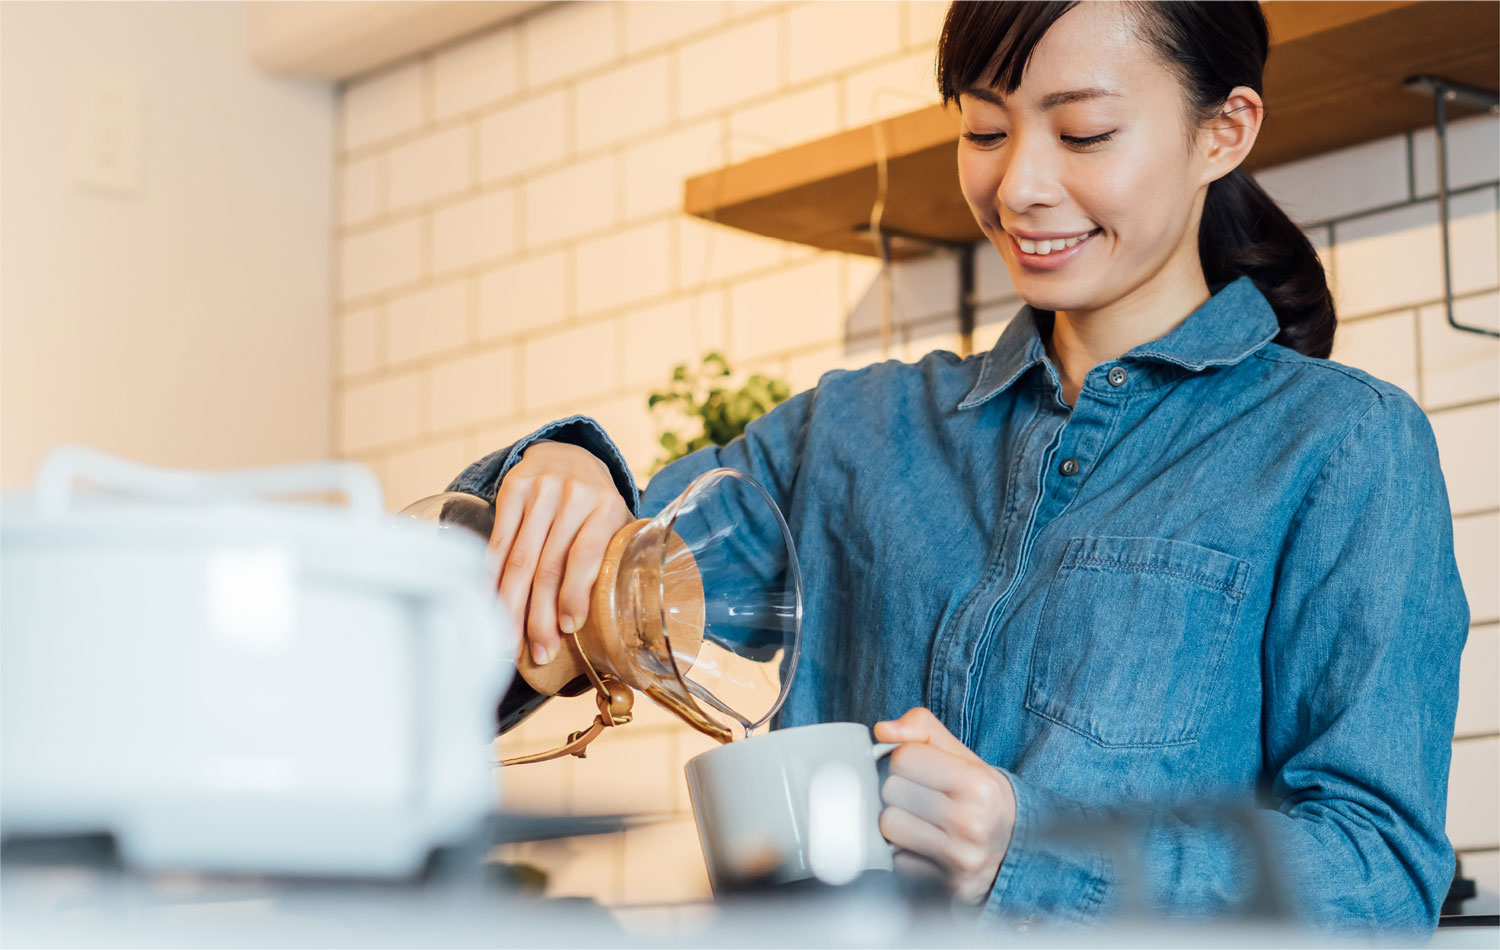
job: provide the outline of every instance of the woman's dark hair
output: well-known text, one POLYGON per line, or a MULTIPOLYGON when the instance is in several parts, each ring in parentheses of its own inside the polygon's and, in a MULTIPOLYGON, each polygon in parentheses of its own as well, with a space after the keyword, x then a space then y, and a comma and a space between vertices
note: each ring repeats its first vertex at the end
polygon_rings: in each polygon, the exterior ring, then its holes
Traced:
MULTIPOLYGON (((1312 357, 1328 358, 1337 321, 1324 269, 1305 234, 1242 167, 1209 184, 1200 223, 1199 252, 1206 283, 1215 287, 1247 274, 1273 307, 1281 327, 1274 342, 1312 357)), ((1187 98, 1189 142, 1200 125, 1219 115, 1234 86, 1246 86, 1260 93, 1268 45, 1268 26, 1258 3, 1129 0, 1122 6, 1132 14, 1140 36, 1177 76, 1187 98)), ((969 87, 1001 87, 1007 96, 1018 88, 1031 54, 1045 32, 1077 2, 963 1, 950 4, 939 42, 936 79, 945 105, 969 87)))

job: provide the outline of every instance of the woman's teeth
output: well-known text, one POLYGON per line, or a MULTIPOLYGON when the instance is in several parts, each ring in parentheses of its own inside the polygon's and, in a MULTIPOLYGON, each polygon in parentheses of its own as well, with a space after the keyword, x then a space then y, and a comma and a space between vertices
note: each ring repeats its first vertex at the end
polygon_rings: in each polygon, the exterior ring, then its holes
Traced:
POLYGON ((1054 251, 1072 247, 1092 235, 1095 231, 1090 231, 1076 237, 1038 241, 1016 238, 1023 253, 1045 255, 1054 251))

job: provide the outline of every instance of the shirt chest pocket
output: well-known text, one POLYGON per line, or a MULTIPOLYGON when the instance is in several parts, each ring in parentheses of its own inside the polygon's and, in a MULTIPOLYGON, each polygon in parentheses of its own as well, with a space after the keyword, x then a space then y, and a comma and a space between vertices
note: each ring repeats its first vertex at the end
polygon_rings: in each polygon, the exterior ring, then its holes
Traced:
POLYGON ((1027 709, 1108 747, 1147 747, 1191 743, 1197 739, 1202 708, 1215 680, 1226 642, 1236 622, 1250 566, 1238 557, 1183 541, 1140 537, 1084 537, 1070 539, 1042 607, 1032 652, 1025 703, 1027 709))

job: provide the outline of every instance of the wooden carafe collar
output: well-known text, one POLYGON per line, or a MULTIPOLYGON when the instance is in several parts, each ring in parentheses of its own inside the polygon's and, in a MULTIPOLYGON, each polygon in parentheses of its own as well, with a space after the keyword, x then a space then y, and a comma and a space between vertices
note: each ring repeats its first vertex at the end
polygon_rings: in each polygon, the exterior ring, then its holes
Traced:
POLYGON ((584 758, 587 746, 607 727, 630 722, 634 688, 644 693, 700 731, 724 743, 733 738, 728 729, 709 719, 694 704, 679 671, 683 658, 696 658, 702 645, 705 605, 701 573, 681 537, 671 532, 667 540, 667 574, 637 566, 637 577, 625 579, 641 585, 631 593, 637 601, 629 604, 620 588, 620 568, 627 546, 651 521, 641 518, 621 528, 610 540, 591 594, 589 612, 583 624, 573 635, 562 635, 562 650, 546 665, 537 665, 527 649, 520 650, 517 673, 539 694, 554 696, 580 676, 586 676, 595 689, 599 713, 589 728, 570 734, 563 745, 543 753, 505 759, 505 765, 543 761, 570 754, 584 758), (664 603, 671 608, 673 619, 670 644, 662 624, 664 603), (653 670, 648 664, 667 667, 665 671, 653 670))

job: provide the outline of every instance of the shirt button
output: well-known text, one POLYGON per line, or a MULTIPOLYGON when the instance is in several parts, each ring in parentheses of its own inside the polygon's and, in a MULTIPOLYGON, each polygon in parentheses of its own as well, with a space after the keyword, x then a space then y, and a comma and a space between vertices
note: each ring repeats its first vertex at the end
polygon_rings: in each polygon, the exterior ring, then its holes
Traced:
POLYGON ((1124 368, 1117 366, 1110 369, 1107 375, 1107 380, 1111 386, 1116 387, 1122 386, 1126 382, 1128 375, 1124 368))
POLYGON ((1059 467, 1059 472, 1065 476, 1070 476, 1076 473, 1079 469, 1079 464, 1076 459, 1071 457, 1064 460, 1059 467))

